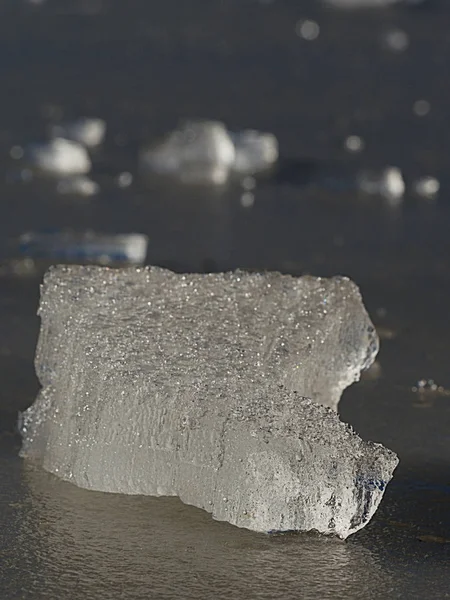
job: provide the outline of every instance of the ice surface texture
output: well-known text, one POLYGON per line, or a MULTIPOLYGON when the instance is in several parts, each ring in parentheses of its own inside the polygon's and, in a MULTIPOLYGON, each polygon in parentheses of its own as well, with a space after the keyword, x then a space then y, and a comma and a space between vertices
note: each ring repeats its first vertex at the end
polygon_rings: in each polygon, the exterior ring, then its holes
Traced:
POLYGON ((294 278, 276 273, 262 274, 177 275, 159 268, 113 270, 94 267, 55 267, 46 274, 39 311, 42 321, 35 366, 43 388, 34 405, 24 415, 22 429, 24 440, 22 455, 38 462, 46 469, 84 488, 133 494, 177 495, 185 502, 210 511, 215 518, 258 531, 315 529, 345 537, 365 525, 374 513, 398 459, 382 446, 364 442, 338 419, 336 412, 300 396, 305 395, 335 407, 342 390, 375 358, 378 340, 354 284, 347 279, 294 278))

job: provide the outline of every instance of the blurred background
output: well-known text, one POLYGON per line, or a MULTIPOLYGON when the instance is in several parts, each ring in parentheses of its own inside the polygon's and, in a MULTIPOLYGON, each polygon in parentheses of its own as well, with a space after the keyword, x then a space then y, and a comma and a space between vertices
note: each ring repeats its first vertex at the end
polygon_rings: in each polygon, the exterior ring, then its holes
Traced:
POLYGON ((447 316, 450 293, 450 119, 449 106, 450 6, 446 0, 415 2, 288 0, 0 0, 0 12, 0 440, 0 596, 5 599, 168 598, 450 598, 450 322, 447 316), (57 262, 160 265, 181 272, 207 272, 241 268, 255 270, 272 269, 292 274, 349 275, 359 286, 382 341, 376 366, 344 394, 338 411, 364 438, 384 443, 399 454, 401 462, 372 523, 345 543, 309 535, 267 537, 234 528, 173 500, 130 498, 84 491, 24 464, 18 457, 17 414, 31 404, 38 389, 32 362, 40 323, 36 315, 41 277, 46 267, 57 262), (242 170, 226 157, 229 148, 242 152, 250 166, 242 170), (269 134, 246 144, 247 129, 269 134), (210 171, 210 179, 191 176, 210 171))

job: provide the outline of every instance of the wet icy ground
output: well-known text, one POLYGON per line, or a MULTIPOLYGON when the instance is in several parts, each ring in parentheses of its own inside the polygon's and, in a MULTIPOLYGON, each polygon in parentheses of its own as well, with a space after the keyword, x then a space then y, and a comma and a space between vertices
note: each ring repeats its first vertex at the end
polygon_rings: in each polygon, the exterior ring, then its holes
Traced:
POLYGON ((198 511, 172 501, 88 493, 23 464, 18 457, 19 440, 12 433, 16 410, 30 405, 36 390, 32 361, 38 326, 36 312, 39 277, 3 277, 0 286, 1 377, 0 578, 4 598, 208 598, 212 597, 299 598, 445 598, 448 593, 450 546, 450 437, 449 371, 450 325, 447 317, 450 288, 449 250, 448 153, 450 146, 446 57, 450 40, 445 2, 409 10, 393 9, 354 14, 325 10, 315 2, 192 2, 188 8, 178 2, 83 3, 104 8, 99 14, 79 15, 82 2, 48 2, 40 7, 3 1, 0 22, 2 93, 0 100, 0 139, 2 161, 0 234, 5 243, 23 233, 52 227, 122 233, 136 231, 149 235, 148 262, 181 270, 220 270, 237 267, 280 269, 290 273, 347 274, 357 282, 382 339, 379 377, 349 388, 340 406, 341 415, 364 437, 384 443, 398 453, 402 462, 371 525, 345 543, 311 536, 261 536, 217 523, 198 511), (253 207, 242 207, 240 186, 220 190, 182 188, 136 177, 130 187, 120 189, 114 181, 118 172, 135 172, 139 145, 172 128, 181 117, 219 118, 235 129, 251 127, 274 132, 286 157, 313 159, 313 166, 329 165, 333 173, 394 164, 402 169, 408 186, 404 201, 393 207, 384 200, 321 184, 321 177, 305 186, 305 171, 298 170, 282 182, 264 181, 257 185, 253 207), (85 114, 103 117, 109 125, 105 145, 96 153, 94 173, 101 192, 93 199, 58 194, 52 181, 11 182, 9 148, 38 138, 59 106, 69 118, 85 114), (410 182, 429 174, 441 181, 440 195, 431 202, 412 194, 410 182), (395 28, 408 33, 409 45, 403 52, 386 49, 385 34, 395 28), (364 151, 349 154, 344 141, 351 135, 363 137, 364 151), (432 379, 444 390, 413 391, 420 379, 432 379), (295 32, 317 31, 303 22, 314 21, 320 28, 319 36, 308 40, 295 32), (429 101, 429 114, 417 115, 419 100, 429 101))

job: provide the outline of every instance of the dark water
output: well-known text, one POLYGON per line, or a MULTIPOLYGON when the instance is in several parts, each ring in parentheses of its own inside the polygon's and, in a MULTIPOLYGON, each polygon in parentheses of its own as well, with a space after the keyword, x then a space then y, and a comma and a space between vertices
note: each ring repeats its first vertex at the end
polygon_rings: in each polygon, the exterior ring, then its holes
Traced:
POLYGON ((181 270, 219 270, 238 267, 278 269, 289 273, 347 274, 360 285, 369 310, 383 337, 379 361, 382 373, 348 389, 339 410, 364 438, 383 442, 398 453, 402 461, 373 521, 345 543, 312 535, 263 536, 210 520, 209 516, 174 500, 117 496, 79 490, 19 460, 20 441, 14 433, 16 411, 30 405, 37 388, 32 362, 39 323, 36 316, 39 277, 3 276, 0 280, 0 593, 2 599, 293 598, 435 598, 450 597, 450 394, 450 322, 447 315, 450 296, 450 176, 450 82, 448 75, 450 9, 445 2, 430 3, 428 8, 382 10, 358 13, 328 11, 314 1, 278 0, 269 4, 248 0, 87 1, 53 0, 39 7, 12 0, 0 4, 0 167, 1 239, 4 244, 24 231, 52 227, 91 228, 104 232, 140 231, 150 237, 148 262, 181 270), (117 189, 114 175, 126 169, 136 174, 136 155, 139 144, 174 126, 180 117, 222 118, 231 128, 253 127, 275 132, 288 159, 312 159, 320 175, 306 186, 302 177, 259 183, 253 209, 242 208, 239 187, 190 190, 136 178, 130 189, 117 189), (108 120, 106 147, 96 153, 94 176, 102 185, 101 195, 89 200, 56 194, 54 182, 10 183, 10 147, 42 136, 46 123, 63 109, 65 116, 98 115, 108 120), (441 194, 430 202, 410 194, 395 208, 385 200, 323 185, 322 169, 345 173, 388 164, 402 167, 410 191, 413 178, 429 174, 441 179, 441 194), (385 49, 380 39, 393 26, 409 33, 409 49, 396 53, 385 49), (304 18, 319 22, 320 37, 310 42, 295 34, 295 23, 304 18), (367 144, 363 154, 351 155, 342 146, 348 134, 360 134, 367 144), (422 378, 435 380, 444 390, 419 394, 411 389, 422 378), (432 110, 422 118, 413 113, 413 103, 427 99, 432 110))

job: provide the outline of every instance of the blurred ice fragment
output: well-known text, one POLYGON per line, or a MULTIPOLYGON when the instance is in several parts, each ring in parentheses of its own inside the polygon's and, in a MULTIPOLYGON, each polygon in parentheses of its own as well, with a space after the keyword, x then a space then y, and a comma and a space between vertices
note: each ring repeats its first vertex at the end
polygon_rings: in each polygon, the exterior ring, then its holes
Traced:
POLYGON ((58 182, 57 187, 57 191, 61 194, 73 194, 88 197, 97 194, 100 188, 99 185, 88 177, 83 175, 76 175, 74 176, 67 177, 58 182))
POLYGON ((82 117, 72 121, 68 121, 64 123, 50 125, 50 132, 53 137, 60 137, 75 141, 87 147, 95 147, 101 144, 104 138, 106 131, 106 125, 105 121, 99 118, 94 118, 82 117))
POLYGON ((440 188, 440 184, 439 180, 434 177, 426 176, 419 179, 415 181, 413 185, 415 193, 420 196, 425 198, 430 199, 434 198, 438 193, 440 188))
POLYGON ((146 258, 148 239, 146 235, 133 233, 127 234, 101 234, 90 231, 80 233, 69 231, 56 231, 58 232, 46 233, 32 232, 23 234, 19 239, 18 251, 21 256, 34 259, 39 259, 77 263, 120 264, 142 265, 146 258))
POLYGON ((23 258, 21 259, 13 259, 0 262, 0 277, 7 276, 7 277, 12 276, 23 278, 21 277, 34 277, 37 275, 38 271, 34 260, 29 258, 23 258))
POLYGON ((124 188, 128 187, 132 184, 133 180, 133 175, 129 172, 123 172, 118 175, 117 180, 117 184, 120 188, 124 188))
POLYGON ((364 192, 371 195, 379 195, 391 200, 398 200, 403 197, 405 190, 405 183, 400 169, 396 167, 390 166, 378 171, 363 171, 359 174, 357 179, 358 187, 364 192))
POLYGON ((170 175, 185 183, 199 183, 224 184, 233 172, 243 175, 252 175, 267 169, 275 163, 278 158, 278 144, 274 135, 253 130, 230 133, 222 123, 215 121, 199 121, 187 121, 178 129, 168 135, 163 142, 141 151, 140 162, 141 169, 164 175, 170 175))
POLYGON ((296 23, 295 30, 296 34, 304 39, 308 41, 316 40, 320 33, 320 28, 317 22, 310 20, 301 20, 296 23))
POLYGON ((359 152, 363 150, 365 145, 363 139, 359 136, 355 135, 351 135, 346 138, 346 139, 344 143, 346 149, 350 152, 355 152, 353 153, 359 152))
POLYGON ((235 159, 235 150, 233 142, 226 128, 220 121, 194 120, 183 123, 179 129, 172 132, 160 143, 141 151, 140 160, 141 169, 148 170, 158 174, 174 176, 187 183, 204 183, 221 184, 225 182, 228 176, 229 170, 235 159))
POLYGON ((19 145, 15 145, 11 147, 10 151, 10 155, 12 159, 18 160, 22 159, 24 155, 24 150, 22 146, 19 145))
POLYGON ((44 173, 59 175, 83 174, 88 173, 91 169, 91 161, 85 147, 76 142, 60 138, 55 138, 49 141, 40 143, 33 143, 26 147, 24 157, 29 166, 34 168, 44 173))
POLYGON ((413 105, 413 112, 418 116, 425 116, 429 113, 431 108, 430 104, 427 100, 421 99, 422 100, 417 100, 413 105))
POLYGON ((265 170, 274 165, 278 158, 278 143, 276 138, 273 134, 255 131, 256 130, 245 130, 241 132, 231 134, 235 147, 235 159, 232 167, 234 171, 251 175, 265 170))
POLYGON ((397 52, 403 52, 408 48, 409 44, 409 39, 408 34, 404 31, 400 29, 390 29, 384 33, 382 38, 382 42, 385 48, 392 51, 397 52))
POLYGON ((321 0, 329 5, 333 6, 337 8, 350 9, 381 8, 397 5, 416 5, 421 3, 425 0, 321 0))
POLYGON ((241 182, 241 184, 244 190, 250 191, 256 188, 256 181, 254 177, 250 176, 245 176, 241 182))
POLYGON ((243 193, 240 199, 240 201, 241 205, 245 208, 250 208, 254 205, 255 199, 253 192, 249 192, 248 191, 243 193))

